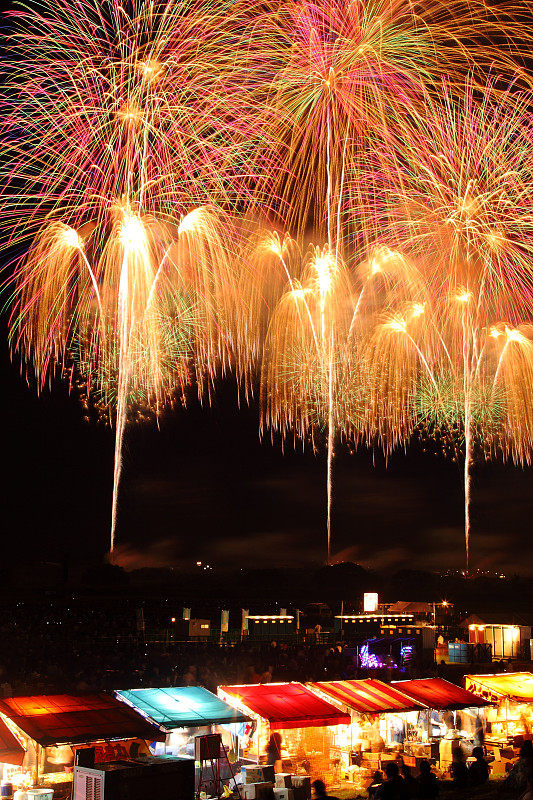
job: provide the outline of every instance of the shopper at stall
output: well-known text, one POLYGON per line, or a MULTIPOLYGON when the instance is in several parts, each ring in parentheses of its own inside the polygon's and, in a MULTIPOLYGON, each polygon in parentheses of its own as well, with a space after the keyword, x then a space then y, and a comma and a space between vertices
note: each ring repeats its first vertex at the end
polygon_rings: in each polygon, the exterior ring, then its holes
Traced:
POLYGON ((377 790, 383 783, 383 773, 379 770, 375 770, 372 780, 372 784, 368 788, 368 796, 370 799, 374 798, 375 794, 377 790))
POLYGON ((399 773, 398 765, 392 761, 386 762, 385 772, 386 778, 385 782, 378 787, 374 796, 375 800, 402 800, 406 797, 405 792, 404 780, 399 773))
POLYGON ((282 758, 281 754, 282 746, 282 736, 278 731, 274 731, 271 735, 266 750, 266 764, 274 766, 274 772, 279 774, 282 770, 282 758))
POLYGON ((322 780, 318 779, 313 782, 312 786, 316 800, 336 800, 338 799, 327 794, 325 783, 322 780))
POLYGON ((452 761, 450 770, 454 787, 459 788, 463 788, 467 786, 468 782, 468 769, 466 763, 465 755, 460 745, 454 748, 452 755, 452 761))
POLYGON ((527 779, 529 775, 533 775, 533 742, 530 740, 525 740, 521 747, 518 760, 513 766, 504 783, 505 790, 515 791, 517 796, 526 789, 527 779))
POLYGON ((471 786, 478 786, 487 782, 489 777, 489 770, 488 765, 483 756, 483 749, 480 747, 475 747, 472 752, 472 755, 476 760, 469 765, 468 772, 468 784, 471 786))
POLYGON ((407 799, 418 797, 418 784, 411 772, 411 768, 402 760, 399 767, 401 775, 403 779, 403 784, 404 792, 403 797, 407 799))
POLYGON ((417 778, 418 786, 419 790, 418 795, 419 800, 433 800, 439 796, 439 785, 437 777, 431 770, 431 766, 427 760, 421 760, 419 767, 420 772, 417 778))

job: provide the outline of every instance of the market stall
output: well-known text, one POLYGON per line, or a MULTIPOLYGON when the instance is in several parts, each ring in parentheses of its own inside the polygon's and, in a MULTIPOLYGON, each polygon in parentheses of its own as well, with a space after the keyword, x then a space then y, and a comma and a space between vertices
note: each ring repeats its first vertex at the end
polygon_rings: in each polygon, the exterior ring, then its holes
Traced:
POLYGON ((485 711, 485 740, 487 745, 502 748, 510 746, 520 746, 525 739, 533 739, 533 674, 526 672, 518 672, 489 675, 465 675, 465 689, 495 705, 485 711))
POLYGON ((250 717, 230 705, 203 687, 170 687, 161 689, 153 688, 115 691, 117 699, 127 704, 165 732, 165 742, 155 742, 153 749, 156 754, 164 753, 184 757, 195 758, 195 737, 219 732, 231 762, 237 753, 238 734, 244 735, 250 722, 250 717))
POLYGON ((77 750, 94 748, 94 762, 98 764, 145 754, 149 755, 148 743, 155 739, 164 740, 165 734, 125 705, 105 694, 93 694, 83 696, 61 695, 0 698, 0 733, 1 779, 10 781, 15 785, 50 787, 54 789, 54 798, 69 796, 72 786, 72 773, 77 750))
POLYGON ((378 680, 368 679, 325 682, 312 682, 307 685, 319 695, 346 710, 351 715, 351 725, 344 728, 340 733, 338 738, 341 756, 341 773, 343 777, 355 783, 357 790, 367 788, 368 779, 386 760, 393 760, 402 749, 402 743, 409 735, 410 729, 417 724, 420 711, 428 708, 422 703, 414 700, 394 687, 378 680))
POLYGON ((428 712, 420 715, 420 722, 412 731, 412 737, 407 737, 404 743, 404 750, 407 755, 430 757, 439 761, 442 770, 451 764, 453 751, 459 744, 467 756, 471 754, 473 747, 482 742, 483 725, 481 709, 488 705, 487 701, 472 693, 441 678, 424 678, 397 682, 391 682, 393 686, 416 701, 422 703, 428 708, 428 712))
POLYGON ((309 775, 312 779, 321 778, 331 785, 340 774, 340 751, 339 738, 342 726, 351 724, 350 715, 322 698, 301 683, 293 682, 259 685, 222 686, 217 690, 220 697, 253 719, 255 723, 239 742, 243 758, 260 764, 265 760, 271 734, 277 732, 281 733, 281 767, 284 772, 302 775, 309 775))

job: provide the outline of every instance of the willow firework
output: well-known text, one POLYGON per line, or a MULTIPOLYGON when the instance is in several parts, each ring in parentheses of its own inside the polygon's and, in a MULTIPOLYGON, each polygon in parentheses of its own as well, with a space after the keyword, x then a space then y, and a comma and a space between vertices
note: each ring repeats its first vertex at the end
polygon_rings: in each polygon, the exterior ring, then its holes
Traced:
POLYGON ((510 86, 506 93, 489 82, 479 100, 472 82, 467 82, 462 104, 456 102, 446 85, 440 102, 430 103, 424 113, 398 125, 402 142, 396 141, 396 157, 392 165, 387 150, 382 151, 383 204, 378 225, 387 241, 396 245, 416 263, 419 279, 409 305, 387 314, 372 337, 371 372, 381 376, 376 405, 382 436, 407 441, 417 423, 432 432, 460 433, 460 444, 464 455, 465 531, 468 565, 470 528, 470 477, 475 440, 483 441, 485 455, 500 451, 520 464, 529 463, 533 440, 528 400, 533 390, 531 367, 531 337, 528 325, 533 287, 533 218, 529 209, 529 195, 533 181, 531 96, 510 86))
POLYGON ((19 252, 19 244, 30 244, 27 254, 16 260, 13 286, 12 339, 30 361, 40 388, 56 372, 79 371, 89 393, 112 407, 116 415, 116 440, 111 551, 113 550, 122 444, 130 400, 145 401, 157 414, 176 392, 197 380, 199 393, 207 392, 216 372, 231 361, 231 325, 237 314, 234 229, 228 215, 237 197, 248 191, 229 165, 245 155, 253 141, 242 114, 238 129, 227 116, 218 88, 223 77, 237 70, 234 58, 227 60, 244 21, 236 3, 110 3, 49 3, 43 15, 25 11, 12 13, 15 29, 10 42, 12 59, 3 93, 10 112, 4 125, 4 175, 9 176, 0 209, 5 242, 19 252))

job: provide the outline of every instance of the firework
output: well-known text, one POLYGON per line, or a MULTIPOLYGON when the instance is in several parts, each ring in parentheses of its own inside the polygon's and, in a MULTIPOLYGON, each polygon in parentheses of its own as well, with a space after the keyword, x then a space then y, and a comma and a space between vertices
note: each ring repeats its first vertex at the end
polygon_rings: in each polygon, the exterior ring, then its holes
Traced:
POLYGON ((27 11, 13 12, 15 31, 11 40, 11 60, 4 92, 10 113, 4 126, 3 172, 7 180, 0 207, 5 244, 29 246, 28 253, 17 261, 10 285, 13 295, 12 340, 31 364, 41 389, 55 372, 80 371, 89 395, 115 408, 116 434, 112 535, 113 550, 123 439, 130 401, 142 399, 157 415, 178 389, 196 381, 200 395, 209 390, 216 372, 230 364, 238 306, 233 258, 236 252, 235 231, 229 213, 238 197, 249 191, 233 165, 244 161, 253 141, 242 113, 238 125, 225 110, 233 83, 226 76, 239 72, 234 56, 228 56, 241 33, 244 17, 236 3, 120 3, 48 4, 43 15, 27 11), (221 75, 226 82, 227 96, 220 97, 221 75))
MULTIPOLYGON (((285 227, 294 235, 311 232, 311 237, 327 239, 329 248, 334 250, 354 232, 365 240, 364 218, 340 214, 346 173, 359 173, 375 141, 384 141, 395 114, 409 114, 446 74, 454 84, 462 79, 470 65, 497 62, 501 69, 508 69, 506 49, 490 46, 490 34, 509 37, 515 28, 508 13, 505 24, 481 2, 432 3, 422 6, 399 0, 378 0, 370 2, 331 0, 322 4, 307 0, 280 4, 254 24, 250 69, 253 76, 260 75, 255 88, 264 107, 267 153, 261 152, 263 179, 258 186, 269 185, 285 227)), ((260 191, 263 202, 269 190, 260 191)))
POLYGON ((506 92, 496 91, 493 81, 487 84, 481 98, 469 80, 462 104, 456 103, 446 84, 440 102, 430 102, 425 112, 397 125, 402 137, 396 141, 394 164, 384 149, 382 156, 383 202, 380 226, 387 241, 401 247, 404 253, 415 261, 421 277, 408 305, 391 310, 376 329, 369 348, 370 376, 374 384, 376 429, 386 447, 406 442, 417 425, 458 439, 464 455, 465 533, 468 568, 470 527, 470 478, 475 441, 482 441, 485 455, 500 451, 520 464, 529 463, 533 441, 528 400, 533 389, 531 369, 531 340, 528 326, 520 328, 520 321, 529 316, 533 285, 533 220, 529 208, 533 164, 531 156, 533 130, 530 117, 531 97, 510 87, 506 92))

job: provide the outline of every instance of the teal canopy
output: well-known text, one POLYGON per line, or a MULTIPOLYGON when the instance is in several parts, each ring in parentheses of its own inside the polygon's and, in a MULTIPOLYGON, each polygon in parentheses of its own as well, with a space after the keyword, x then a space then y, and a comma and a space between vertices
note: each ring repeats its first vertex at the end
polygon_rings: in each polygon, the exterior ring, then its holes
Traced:
POLYGON ((209 691, 202 687, 172 687, 159 689, 153 688, 115 691, 116 698, 126 703, 158 725, 168 730, 183 727, 198 727, 217 723, 221 724, 236 723, 249 721, 249 717, 238 711, 209 691))

